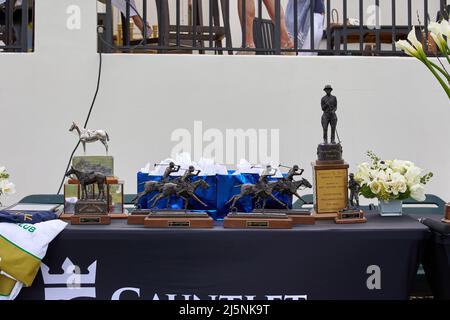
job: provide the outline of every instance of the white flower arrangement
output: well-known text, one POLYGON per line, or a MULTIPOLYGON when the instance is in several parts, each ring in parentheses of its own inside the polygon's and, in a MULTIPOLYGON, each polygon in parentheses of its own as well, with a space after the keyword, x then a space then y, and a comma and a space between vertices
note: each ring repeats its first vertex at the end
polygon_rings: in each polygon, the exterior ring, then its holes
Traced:
MULTIPOLYGON (((4 195, 6 196, 14 194, 16 190, 15 189, 15 185, 11 182, 9 180, 9 174, 4 166, 0 166, 0 196, 4 195)), ((1 206, 1 201, 0 204, 1 206)))
MULTIPOLYGON (((413 27, 406 40, 400 40, 396 42, 396 46, 410 56, 414 57, 423 62, 436 78, 446 93, 450 100, 450 74, 438 55, 435 56, 438 59, 439 65, 430 60, 424 50, 422 43, 417 39, 415 26, 413 27)), ((450 38, 450 23, 446 20, 442 20, 440 23, 434 22, 429 24, 428 29, 432 38, 440 52, 446 61, 446 65, 450 65, 450 49, 448 44, 446 38, 450 38)))
POLYGON ((366 162, 359 165, 354 179, 361 185, 360 193, 367 198, 377 198, 384 201, 395 200, 404 200, 408 198, 412 198, 418 201, 425 201, 425 196, 424 187, 429 181, 433 175, 431 172, 423 174, 423 170, 410 161, 398 160, 381 160, 373 151, 368 151, 367 154, 371 160, 371 164, 366 162))

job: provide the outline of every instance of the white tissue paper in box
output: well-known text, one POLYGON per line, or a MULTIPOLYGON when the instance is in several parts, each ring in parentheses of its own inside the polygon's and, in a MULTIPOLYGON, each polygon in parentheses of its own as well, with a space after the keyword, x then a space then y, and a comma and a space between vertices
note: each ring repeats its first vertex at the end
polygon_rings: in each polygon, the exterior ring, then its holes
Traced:
POLYGON ((170 162, 174 162, 176 165, 180 165, 181 169, 177 172, 175 172, 170 176, 182 176, 187 168, 192 165, 197 170, 201 170, 199 176, 212 176, 218 174, 224 175, 228 174, 226 166, 219 164, 215 163, 214 159, 205 158, 201 158, 198 163, 191 160, 191 155, 185 152, 176 155, 175 159, 168 158, 160 162, 159 165, 152 167, 149 162, 144 168, 140 169, 142 173, 147 173, 153 176, 159 176, 163 175, 165 170, 170 162))
MULTIPOLYGON (((237 170, 233 173, 233 175, 244 174, 256 174, 261 175, 265 168, 267 164, 263 164, 255 166, 250 163, 246 160, 242 158, 237 166, 237 170)), ((278 169, 275 175, 273 177, 277 178, 281 178, 283 177, 282 172, 278 168, 278 164, 276 165, 269 163, 270 164, 271 164, 273 169, 278 169)))

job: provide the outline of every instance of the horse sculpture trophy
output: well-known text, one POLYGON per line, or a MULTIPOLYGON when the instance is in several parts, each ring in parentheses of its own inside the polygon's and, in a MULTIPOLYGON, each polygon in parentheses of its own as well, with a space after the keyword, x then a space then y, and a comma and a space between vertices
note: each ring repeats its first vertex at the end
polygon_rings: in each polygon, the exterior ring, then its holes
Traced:
POLYGON ((108 145, 109 137, 107 132, 103 130, 91 130, 83 128, 81 128, 74 122, 72 122, 72 124, 68 131, 72 132, 75 130, 78 134, 80 143, 82 144, 84 153, 86 153, 86 143, 91 143, 99 141, 103 144, 106 150, 106 154, 108 154, 108 145))
POLYGON ((167 167, 160 181, 148 181, 144 183, 144 190, 133 199, 136 209, 132 211, 128 219, 128 224, 144 224, 144 226, 151 228, 171 228, 175 227, 196 228, 212 228, 212 220, 206 212, 201 210, 191 211, 187 209, 192 199, 206 208, 208 206, 196 193, 198 189, 208 189, 210 186, 207 182, 200 178, 194 181, 193 178, 199 175, 200 171, 191 166, 187 169, 183 169, 172 162, 168 164, 155 164, 155 166, 167 166, 167 167), (182 209, 171 209, 171 200, 172 198, 183 199, 183 204, 182 209), (152 193, 153 195, 147 202, 150 209, 141 209, 141 199, 152 193), (174 179, 170 179, 171 175, 181 169, 185 171, 183 175, 174 179), (165 209, 156 208, 160 200, 165 200, 165 209))
MULTIPOLYGON (((233 196, 225 203, 230 206, 230 212, 224 220, 224 227, 229 228, 268 228, 287 229, 292 228, 293 222, 286 212, 289 208, 288 204, 283 202, 274 195, 275 191, 282 193, 288 192, 288 187, 287 183, 280 183, 280 181, 269 181, 269 177, 275 176, 278 170, 268 165, 262 172, 256 184, 245 184, 235 187, 240 187, 240 193, 233 196), (238 212, 236 204, 245 197, 251 197, 256 208, 250 213, 238 212), (266 208, 267 202, 270 198, 272 200, 285 209, 278 209, 266 208)), ((297 189, 293 192, 296 193, 297 189)))
POLYGON ((75 212, 70 221, 74 224, 109 224, 110 222, 108 212, 108 204, 107 193, 105 193, 106 183, 107 183, 105 175, 99 172, 85 172, 72 167, 65 173, 66 177, 74 176, 80 187, 81 194, 78 200, 75 204, 75 212))
POLYGON ((84 156, 74 156, 72 162, 71 168, 66 172, 66 176, 70 177, 64 187, 64 195, 65 201, 64 212, 62 219, 69 220, 74 224, 109 224, 109 217, 120 218, 125 218, 128 216, 124 213, 123 198, 123 183, 118 178, 114 176, 114 166, 113 157, 108 155, 96 156, 86 156, 86 144, 100 141, 104 146, 107 154, 108 148, 109 137, 106 131, 102 130, 89 130, 84 128, 80 128, 74 121, 68 131, 77 131, 79 138, 79 142, 83 147, 84 156))

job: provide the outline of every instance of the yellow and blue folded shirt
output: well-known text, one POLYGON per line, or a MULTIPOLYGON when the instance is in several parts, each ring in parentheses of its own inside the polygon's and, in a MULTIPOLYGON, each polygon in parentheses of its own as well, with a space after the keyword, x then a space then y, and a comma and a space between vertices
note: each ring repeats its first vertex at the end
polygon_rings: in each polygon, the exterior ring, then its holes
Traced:
POLYGON ((66 227, 67 223, 60 220, 53 220, 34 224, 22 223, 18 224, 8 223, 0 223, 0 300, 10 300, 15 299, 23 286, 27 287, 31 286, 40 268, 41 262, 45 255, 50 242, 66 227))

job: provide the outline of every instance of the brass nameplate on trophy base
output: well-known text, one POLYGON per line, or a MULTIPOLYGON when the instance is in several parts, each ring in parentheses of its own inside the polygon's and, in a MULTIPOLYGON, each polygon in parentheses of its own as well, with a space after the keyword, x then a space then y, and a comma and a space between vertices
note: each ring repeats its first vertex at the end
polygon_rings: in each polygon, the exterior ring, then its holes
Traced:
POLYGON ((247 221, 246 224, 247 224, 247 228, 269 228, 269 221, 247 221))
POLYGON ((314 210, 317 215, 328 213, 335 213, 343 209, 347 206, 348 196, 348 164, 319 164, 313 163, 314 175, 314 210))
POLYGON ((214 224, 213 223, 213 219, 207 215, 207 213, 205 217, 188 217, 190 218, 185 217, 181 218, 165 217, 160 217, 149 214, 144 220, 144 226, 148 228, 213 228, 214 224))
POLYGON ((335 223, 340 224, 347 224, 360 223, 364 223, 368 220, 364 217, 364 211, 359 209, 350 210, 352 209, 348 210, 345 210, 338 212, 337 216, 335 219, 335 223))
POLYGON ((72 225, 109 225, 111 222, 111 218, 108 214, 100 214, 96 216, 94 215, 73 215, 70 217, 70 221, 72 225))
POLYGON ((245 229, 291 229, 293 226, 293 220, 285 214, 270 213, 266 214, 252 213, 232 213, 224 218, 224 228, 245 229))
POLYGON ((343 213, 340 215, 341 219, 351 219, 360 218, 360 214, 358 213, 343 213))
POLYGON ((190 221, 168 221, 168 227, 190 227, 190 221))
POLYGON ((86 224, 90 223, 99 224, 101 220, 100 217, 80 217, 79 221, 80 221, 81 224, 86 224))

